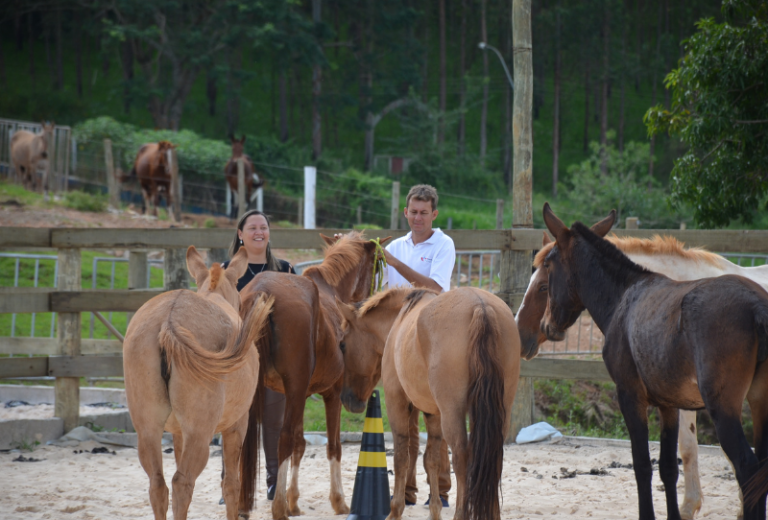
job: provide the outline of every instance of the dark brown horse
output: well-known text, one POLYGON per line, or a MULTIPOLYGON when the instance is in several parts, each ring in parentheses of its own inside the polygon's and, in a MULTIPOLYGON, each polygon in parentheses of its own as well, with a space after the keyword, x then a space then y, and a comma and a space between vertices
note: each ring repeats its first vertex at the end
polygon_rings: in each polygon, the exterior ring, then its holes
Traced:
POLYGON ((238 183, 238 177, 237 160, 242 157, 244 166, 246 193, 246 205, 250 204, 258 189, 264 185, 263 177, 256 173, 253 163, 250 157, 244 153, 244 145, 246 138, 244 134, 239 141, 234 136, 230 136, 232 148, 232 156, 224 168, 225 175, 231 191, 232 197, 230 218, 234 218, 238 213, 237 203, 238 183))
POLYGON ((687 282, 677 282, 635 264, 604 238, 617 218, 615 211, 590 229, 578 222, 568 229, 545 203, 543 220, 555 238, 555 245, 545 258, 543 266, 548 270, 548 306, 541 326, 547 337, 557 338, 587 309, 605 336, 603 357, 610 375, 616 384, 620 406, 630 435, 641 519, 654 519, 651 482, 652 469, 648 447, 647 407, 659 407, 661 419, 661 450, 659 468, 666 495, 668 519, 679 519, 676 484, 678 476, 677 455, 678 409, 696 410, 706 408, 713 419, 720 444, 733 465, 739 485, 745 496, 744 520, 765 520, 768 464, 768 293, 754 282, 741 276, 729 275, 687 282), (741 425, 741 408, 745 397, 750 405, 754 420, 755 454, 750 448, 741 425))
POLYGON ((173 215, 171 208, 171 172, 167 153, 176 146, 168 141, 161 141, 157 143, 149 143, 142 145, 137 154, 133 167, 127 176, 118 176, 119 182, 125 182, 134 179, 138 181, 142 191, 142 213, 146 213, 148 208, 151 208, 152 214, 157 217, 157 209, 161 193, 165 198, 169 216, 173 215))
MULTIPOLYGON (((257 345, 260 356, 259 382, 254 402, 257 407, 262 403, 261 390, 264 386, 286 395, 285 415, 278 446, 279 471, 272 511, 274 520, 284 520, 289 516, 300 515, 298 479, 300 463, 304 452, 303 421, 305 402, 310 395, 319 393, 324 399, 328 440, 327 455, 330 465, 330 500, 336 514, 349 513, 342 486, 340 466, 341 452, 340 435, 341 391, 343 383, 344 363, 339 344, 342 338, 342 317, 336 303, 336 298, 343 302, 361 301, 370 294, 375 244, 364 239, 361 233, 350 233, 337 240, 322 236, 329 245, 322 265, 307 268, 301 276, 268 271, 257 275, 241 292, 242 303, 241 315, 245 316, 263 293, 274 297, 273 311, 270 316, 269 329, 257 345), (286 491, 289 457, 292 471, 290 488, 286 491)), ((258 428, 249 428, 243 456, 248 458, 257 447, 258 428)), ((259 418, 261 409, 254 412, 259 418)))

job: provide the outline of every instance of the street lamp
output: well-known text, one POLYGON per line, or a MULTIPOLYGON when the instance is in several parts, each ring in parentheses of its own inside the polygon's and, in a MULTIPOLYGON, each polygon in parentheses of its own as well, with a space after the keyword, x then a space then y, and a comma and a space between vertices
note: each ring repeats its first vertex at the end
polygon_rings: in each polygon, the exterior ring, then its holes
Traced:
POLYGON ((482 50, 490 49, 497 55, 502 65, 508 79, 511 88, 514 90, 514 82, 508 69, 505 61, 500 52, 494 47, 484 42, 479 42, 478 47, 482 50))

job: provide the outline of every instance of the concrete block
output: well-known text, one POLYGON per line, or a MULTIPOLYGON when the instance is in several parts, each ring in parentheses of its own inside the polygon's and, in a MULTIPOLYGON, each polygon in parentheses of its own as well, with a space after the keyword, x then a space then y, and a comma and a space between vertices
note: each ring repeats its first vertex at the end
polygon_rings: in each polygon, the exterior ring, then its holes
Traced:
POLYGON ((40 444, 45 444, 47 441, 57 439, 64 434, 63 421, 61 418, 49 418, 45 419, 0 420, 0 449, 6 450, 16 448, 19 443, 25 443, 30 444, 37 440, 40 444))
POLYGON ((88 427, 93 430, 94 426, 101 427, 98 433, 115 430, 119 431, 123 430, 126 432, 135 432, 130 416, 129 411, 119 412, 106 414, 92 415, 84 415, 80 416, 79 425, 88 427))

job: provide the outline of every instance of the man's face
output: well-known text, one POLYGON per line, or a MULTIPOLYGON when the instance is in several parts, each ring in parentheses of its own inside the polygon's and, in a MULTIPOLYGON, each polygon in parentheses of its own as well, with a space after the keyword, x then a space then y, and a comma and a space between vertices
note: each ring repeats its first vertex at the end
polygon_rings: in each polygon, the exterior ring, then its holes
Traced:
POLYGON ((427 201, 417 200, 412 198, 404 211, 407 220, 412 232, 418 234, 426 231, 432 229, 432 223, 438 215, 438 210, 432 210, 431 202, 427 201))

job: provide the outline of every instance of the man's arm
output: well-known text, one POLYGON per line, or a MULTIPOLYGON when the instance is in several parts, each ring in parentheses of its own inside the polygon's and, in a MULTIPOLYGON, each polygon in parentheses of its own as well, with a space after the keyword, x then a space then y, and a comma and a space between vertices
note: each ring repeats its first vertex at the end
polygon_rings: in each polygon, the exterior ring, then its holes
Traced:
POLYGON ((385 248, 384 254, 388 264, 392 267, 397 270, 399 274, 415 287, 420 287, 430 289, 438 292, 442 292, 442 287, 434 280, 415 271, 395 257, 387 250, 385 248))

